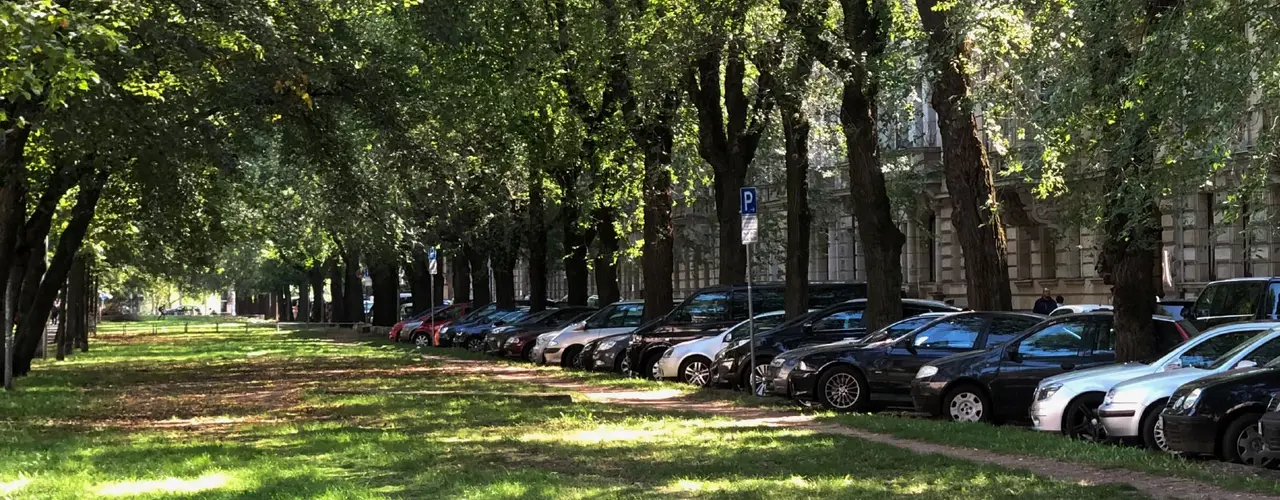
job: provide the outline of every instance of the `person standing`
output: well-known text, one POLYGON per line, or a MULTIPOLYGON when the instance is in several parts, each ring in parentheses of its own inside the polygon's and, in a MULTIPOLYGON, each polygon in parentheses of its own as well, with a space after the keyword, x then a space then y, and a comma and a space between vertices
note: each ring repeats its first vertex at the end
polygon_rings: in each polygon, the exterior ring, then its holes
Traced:
POLYGON ((1045 287, 1042 291, 1042 295, 1035 303, 1033 309, 1034 313, 1047 315, 1049 314, 1058 307, 1058 303, 1053 298, 1049 289, 1045 287))

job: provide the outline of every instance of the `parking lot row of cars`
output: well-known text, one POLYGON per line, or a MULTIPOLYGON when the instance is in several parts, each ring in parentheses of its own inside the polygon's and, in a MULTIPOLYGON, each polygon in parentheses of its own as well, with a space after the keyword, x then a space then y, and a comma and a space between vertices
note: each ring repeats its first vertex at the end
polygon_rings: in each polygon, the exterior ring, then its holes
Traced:
POLYGON ((1150 335, 1159 355, 1145 361, 1116 364, 1116 332, 1109 309, 1046 316, 1017 312, 964 311, 936 301, 903 299, 905 319, 872 333, 863 326, 865 284, 813 284, 808 313, 786 320, 781 285, 754 286, 750 307, 763 312, 748 320, 746 287, 722 286, 699 290, 662 318, 644 322, 644 303, 627 300, 599 308, 563 307, 531 314, 525 305, 504 312, 491 305, 472 311, 463 303, 436 310, 434 322, 398 325, 392 336, 424 346, 454 346, 546 364, 741 389, 763 396, 779 396, 840 411, 871 411, 887 407, 906 407, 949 420, 1029 422, 1034 429, 1086 440, 1131 442, 1156 450, 1214 456, 1227 461, 1267 464, 1280 454, 1280 340, 1280 279, 1252 278, 1211 283, 1193 305, 1160 311, 1150 335))

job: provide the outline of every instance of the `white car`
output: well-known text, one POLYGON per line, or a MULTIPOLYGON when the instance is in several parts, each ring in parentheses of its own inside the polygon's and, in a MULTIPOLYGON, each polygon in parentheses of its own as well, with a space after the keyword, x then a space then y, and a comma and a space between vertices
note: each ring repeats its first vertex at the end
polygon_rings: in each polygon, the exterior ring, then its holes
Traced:
POLYGON ((1062 305, 1053 310, 1048 316, 1055 317, 1065 315, 1091 312, 1096 311, 1109 311, 1113 309, 1110 305, 1093 304, 1076 304, 1072 305, 1062 305))
POLYGON ((1182 357, 1182 368, 1139 377, 1119 383, 1108 391, 1098 411, 1099 421, 1111 438, 1140 438, 1148 448, 1168 451, 1163 434, 1161 414, 1169 398, 1177 388, 1191 381, 1237 368, 1245 368, 1264 364, 1280 356, 1280 326, 1275 326, 1275 321, 1234 324, 1228 326, 1253 326, 1255 330, 1271 326, 1208 363, 1199 358, 1182 357))
MULTIPOLYGON (((553 338, 548 338, 542 350, 541 360, 546 364, 559 364, 565 367, 572 367, 577 362, 577 358, 585 344, 602 337, 632 332, 643 321, 644 305, 642 301, 622 301, 606 306, 582 322, 573 325, 563 330, 553 338)), ((535 351, 539 348, 535 344, 535 351)))
POLYGON ((1034 429, 1049 432, 1060 432, 1072 437, 1090 439, 1103 439, 1102 428, 1096 422, 1096 411, 1108 391, 1119 383, 1147 375, 1172 371, 1184 367, 1203 367, 1238 345, 1242 344, 1261 332, 1280 326, 1280 322, 1263 322, 1237 323, 1216 327, 1192 337, 1151 363, 1134 362, 1105 366, 1057 375, 1042 380, 1036 390, 1030 413, 1034 429))
MULTIPOLYGON (((668 348, 660 358, 655 369, 655 376, 660 379, 677 379, 682 382, 700 386, 709 385, 712 373, 712 361, 717 353, 731 341, 740 338, 745 338, 749 335, 748 320, 744 320, 719 334, 684 342, 668 348)), ((754 316, 756 332, 774 328, 785 321, 785 311, 773 311, 754 316)))

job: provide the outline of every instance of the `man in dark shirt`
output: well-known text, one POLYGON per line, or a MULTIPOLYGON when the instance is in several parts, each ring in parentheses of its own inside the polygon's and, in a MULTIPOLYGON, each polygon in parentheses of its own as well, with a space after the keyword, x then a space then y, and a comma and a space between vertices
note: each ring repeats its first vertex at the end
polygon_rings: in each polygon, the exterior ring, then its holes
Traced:
POLYGON ((1042 291, 1042 295, 1035 303, 1033 309, 1034 313, 1047 315, 1049 314, 1058 307, 1058 303, 1054 300, 1048 288, 1044 288, 1042 291))

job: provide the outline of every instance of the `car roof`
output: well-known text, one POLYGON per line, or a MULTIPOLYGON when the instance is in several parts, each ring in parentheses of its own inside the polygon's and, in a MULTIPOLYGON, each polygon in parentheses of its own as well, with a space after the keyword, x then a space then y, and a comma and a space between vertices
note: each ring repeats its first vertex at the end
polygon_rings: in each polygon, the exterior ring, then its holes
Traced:
POLYGON ((1206 286, 1211 286, 1215 284, 1221 283, 1244 282, 1267 282, 1276 279, 1275 277, 1239 277, 1237 278, 1232 278, 1212 281, 1206 286))
MULTIPOLYGON (((1109 317, 1114 316, 1114 310, 1095 310, 1086 312, 1063 315, 1048 317, 1045 318, 1048 319, 1057 320, 1063 318, 1088 317, 1094 316, 1099 317, 1109 317)), ((1167 315, 1161 315, 1157 314, 1152 316, 1153 319, 1163 321, 1177 322, 1177 319, 1167 315)))
MULTIPOLYGON (((956 312, 961 310, 955 306, 934 300, 906 298, 902 298, 901 301, 904 304, 910 304, 915 305, 948 308, 954 309, 956 312)), ((845 301, 843 304, 859 303, 868 301, 868 298, 857 298, 845 301)))

